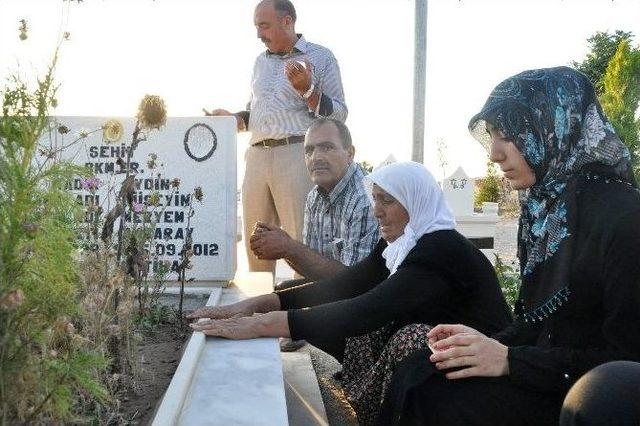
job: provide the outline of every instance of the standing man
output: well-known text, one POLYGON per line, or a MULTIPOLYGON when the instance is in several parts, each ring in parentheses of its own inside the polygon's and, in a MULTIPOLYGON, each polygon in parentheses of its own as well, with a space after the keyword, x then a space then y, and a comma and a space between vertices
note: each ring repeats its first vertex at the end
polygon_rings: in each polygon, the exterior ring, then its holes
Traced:
POLYGON ((256 7, 254 17, 257 36, 266 46, 267 50, 258 56, 254 66, 250 100, 247 110, 232 114, 228 111, 220 109, 205 113, 209 115, 235 115, 239 131, 247 130, 251 132, 250 146, 246 154, 246 168, 242 191, 245 243, 250 271, 275 272, 275 260, 259 259, 251 254, 249 239, 253 226, 257 222, 280 224, 295 240, 301 240, 303 224, 305 199, 312 185, 304 164, 303 144, 305 131, 316 117, 329 117, 342 121, 346 120, 347 112, 338 63, 330 50, 319 45, 307 42, 302 35, 295 32, 296 10, 289 0, 263 0, 256 7))
POLYGON ((313 281, 330 277, 363 259, 373 250, 379 239, 379 227, 362 181, 364 176, 362 169, 353 160, 355 151, 348 128, 338 120, 322 118, 315 121, 308 129, 304 145, 306 166, 315 186, 308 195, 305 209, 304 244, 295 240, 278 227, 271 224, 259 223, 250 241, 253 252, 260 259, 285 259, 294 270, 303 276, 304 280, 283 283, 277 287, 281 289, 306 281, 313 281))

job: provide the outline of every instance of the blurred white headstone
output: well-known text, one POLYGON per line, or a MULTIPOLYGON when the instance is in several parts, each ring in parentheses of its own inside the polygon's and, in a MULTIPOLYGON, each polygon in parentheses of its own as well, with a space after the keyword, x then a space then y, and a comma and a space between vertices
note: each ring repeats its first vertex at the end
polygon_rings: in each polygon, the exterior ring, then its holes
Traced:
MULTIPOLYGON (((192 232, 193 244, 192 268, 187 271, 187 278, 193 278, 197 281, 228 280, 234 277, 236 266, 236 230, 237 213, 236 190, 236 123, 234 117, 186 117, 168 118, 163 129, 146 132, 146 140, 140 142, 132 157, 130 170, 135 176, 135 190, 134 201, 146 209, 139 213, 127 213, 128 225, 141 226, 151 218, 155 223, 155 239, 150 251, 157 254, 160 260, 168 260, 174 270, 178 263, 180 251, 188 232, 192 232), (201 187, 204 195, 202 202, 192 201, 194 213, 187 228, 190 196, 195 187, 201 187), (160 205, 153 209, 148 202, 154 193, 160 196, 160 205), (151 154, 157 155, 157 168, 149 170, 148 162, 151 154), (179 188, 174 188, 171 181, 175 178, 180 180, 179 188)), ((109 118, 95 117, 57 117, 58 124, 66 126, 69 132, 45 135, 41 143, 46 146, 50 139, 54 147, 66 146, 82 132, 89 133, 87 137, 63 151, 62 156, 93 171, 102 184, 94 196, 82 186, 82 178, 70 183, 70 188, 85 206, 95 200, 104 209, 103 217, 114 205, 114 193, 118 192, 125 175, 118 159, 126 160, 126 149, 130 144, 135 125, 135 118, 118 118, 124 129, 122 138, 114 143, 105 143, 101 127, 109 118)), ((114 227, 114 237, 117 233, 118 224, 117 220, 114 227)), ((178 278, 173 271, 169 278, 178 278)))
POLYGON ((394 154, 389 154, 389 156, 387 156, 385 160, 384 160, 380 163, 373 169, 374 171, 380 168, 397 162, 396 158, 392 155, 394 154))
POLYGON ((443 192, 456 217, 459 216, 469 216, 473 214, 474 194, 475 181, 469 177, 460 166, 452 175, 444 179, 443 184, 443 192))

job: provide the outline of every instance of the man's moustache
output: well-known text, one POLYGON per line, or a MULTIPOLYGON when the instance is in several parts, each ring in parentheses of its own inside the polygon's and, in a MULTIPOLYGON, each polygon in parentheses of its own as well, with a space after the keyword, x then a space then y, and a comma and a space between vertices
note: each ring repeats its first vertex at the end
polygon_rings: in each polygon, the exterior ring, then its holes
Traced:
POLYGON ((325 169, 329 168, 329 164, 323 163, 317 163, 312 165, 312 170, 315 170, 320 168, 325 169))

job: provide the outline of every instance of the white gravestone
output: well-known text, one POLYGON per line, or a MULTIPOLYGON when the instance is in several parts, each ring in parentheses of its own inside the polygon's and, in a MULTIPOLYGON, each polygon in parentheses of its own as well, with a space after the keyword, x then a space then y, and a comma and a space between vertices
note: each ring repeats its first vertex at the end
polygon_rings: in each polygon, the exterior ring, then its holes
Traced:
POLYGON ((463 169, 460 166, 454 173, 443 181, 443 190, 445 197, 453 211, 456 218, 456 229, 467 238, 486 255, 491 262, 495 261, 494 252, 495 226, 499 219, 496 212, 489 213, 474 213, 474 202, 475 180, 467 176, 463 169))
MULTIPOLYGON (((187 279, 194 278, 196 282, 225 281, 233 278, 236 268, 236 230, 237 213, 236 190, 236 123, 233 117, 185 117, 167 119, 166 124, 159 130, 146 131, 146 140, 140 142, 132 157, 130 170, 135 176, 135 202, 152 209, 148 204, 150 196, 155 193, 160 194, 160 205, 152 212, 127 212, 126 219, 128 225, 155 222, 155 237, 150 251, 171 264, 172 271, 168 278, 177 279, 175 269, 179 262, 179 254, 188 232, 192 233, 193 248, 192 269, 187 270, 187 279), (201 187, 204 195, 202 203, 192 200, 194 212, 188 227, 188 203, 195 187, 201 187), (158 169, 150 170, 147 165, 151 154, 157 154, 158 169), (180 179, 179 189, 172 188, 171 183, 174 178, 180 179)), ((90 169, 102 183, 95 196, 82 187, 82 179, 76 179, 69 187, 85 206, 94 201, 102 207, 105 216, 114 205, 115 196, 125 176, 118 162, 119 157, 126 161, 126 149, 130 146, 135 124, 135 118, 116 118, 124 127, 123 137, 115 143, 105 143, 101 126, 111 118, 93 117, 57 117, 58 124, 68 127, 69 133, 64 135, 56 133, 56 146, 69 144, 82 132, 90 132, 87 137, 63 151, 63 157, 90 169)), ((116 220, 113 236, 117 236, 118 224, 116 220)))
POLYGON ((456 217, 461 216, 468 216, 473 214, 474 194, 475 181, 467 176, 464 170, 460 166, 451 176, 450 176, 443 181, 443 191, 448 202, 456 217))

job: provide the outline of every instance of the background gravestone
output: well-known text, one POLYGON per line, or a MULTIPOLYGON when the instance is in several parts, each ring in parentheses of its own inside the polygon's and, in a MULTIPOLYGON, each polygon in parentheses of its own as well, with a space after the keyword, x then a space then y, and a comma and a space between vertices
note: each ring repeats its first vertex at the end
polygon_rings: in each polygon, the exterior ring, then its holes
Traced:
MULTIPOLYGON (((187 277, 200 281, 231 280, 235 274, 236 262, 237 204, 236 199, 236 123, 234 117, 185 117, 167 119, 165 126, 160 129, 146 132, 148 138, 139 144, 133 155, 130 168, 135 176, 135 188, 134 202, 145 204, 154 193, 160 194, 160 206, 150 215, 155 224, 155 240, 149 249, 163 260, 168 260, 175 268, 187 231, 189 198, 195 187, 201 187, 204 195, 202 203, 192 200, 194 212, 189 225, 193 238, 193 268, 187 271, 187 277), (157 168, 151 171, 147 165, 151 154, 157 155, 157 168), (180 180, 179 189, 172 188, 171 182, 175 177, 180 180)), ((123 137, 115 143, 105 143, 101 126, 111 118, 91 117, 57 117, 58 125, 65 125, 69 134, 46 135, 45 146, 52 137, 54 148, 69 144, 82 132, 89 133, 86 138, 64 150, 62 156, 93 171, 102 184, 94 196, 82 187, 82 179, 75 179, 69 186, 84 206, 94 201, 101 206, 105 215, 114 205, 114 192, 118 191, 125 176, 118 162, 119 157, 126 161, 126 148, 130 145, 135 123, 135 118, 116 118, 124 127, 123 137)), ((149 214, 142 213, 127 214, 126 222, 139 225, 149 222, 149 214)), ((168 278, 177 279, 177 274, 173 271, 168 278)), ((117 220, 113 229, 116 236, 118 226, 117 220)))
POLYGON ((469 216, 473 215, 474 209, 474 191, 475 181, 467 176, 464 170, 459 166, 454 173, 443 181, 443 190, 445 197, 453 211, 453 212, 456 217, 463 216, 469 216))

